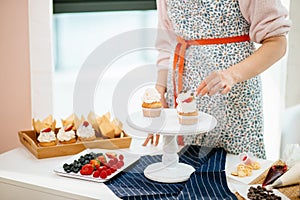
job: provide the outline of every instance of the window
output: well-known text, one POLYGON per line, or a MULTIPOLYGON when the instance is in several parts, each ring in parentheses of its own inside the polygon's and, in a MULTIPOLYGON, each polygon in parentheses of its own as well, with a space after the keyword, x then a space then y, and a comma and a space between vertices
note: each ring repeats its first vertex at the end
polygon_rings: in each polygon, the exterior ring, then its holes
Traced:
POLYGON ((136 10, 154 10, 156 9, 156 5, 155 0, 55 0, 53 1, 54 5, 53 7, 54 13, 60 13, 81 12, 89 12, 110 11, 131 10, 129 11, 136 10))
MULTIPOLYGON (((120 11, 85 12, 65 13, 54 13, 53 18, 54 54, 55 71, 54 80, 54 115, 58 118, 63 118, 69 116, 73 111, 73 95, 77 77, 83 64, 89 56, 95 49, 100 48, 102 44, 120 35, 125 34, 129 31, 138 30, 145 28, 156 28, 157 21, 156 10, 125 10, 120 11)), ((106 83, 104 88, 99 84, 95 93, 95 102, 94 108, 96 113, 103 114, 108 111, 111 106, 111 98, 112 91, 120 78, 129 71, 136 67, 156 63, 156 51, 149 49, 141 49, 141 50, 129 52, 124 55, 120 55, 117 60, 112 61, 111 65, 106 73, 102 78, 103 83, 106 83)), ((149 40, 146 35, 139 35, 141 44, 144 40, 149 40)), ((101 63, 101 56, 97 62, 101 63)), ((145 1, 150 2, 155 3, 155 1, 145 1)), ((109 1, 101 1, 106 3, 109 1)))

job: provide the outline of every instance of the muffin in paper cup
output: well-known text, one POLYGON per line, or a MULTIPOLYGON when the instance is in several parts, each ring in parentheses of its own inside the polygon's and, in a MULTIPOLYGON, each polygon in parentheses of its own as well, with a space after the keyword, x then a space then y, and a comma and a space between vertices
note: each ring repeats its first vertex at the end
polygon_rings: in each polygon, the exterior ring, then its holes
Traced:
POLYGON ((142 99, 142 106, 143 116, 146 117, 159 117, 161 113, 162 107, 162 105, 160 101, 161 96, 159 92, 154 88, 147 88, 144 93, 142 99))
POLYGON ((178 115, 179 123, 185 125, 189 125, 196 124, 198 121, 198 112, 196 107, 196 103, 194 93, 190 91, 182 91, 178 96, 176 100, 177 104, 178 104, 176 108, 177 110, 178 115))
POLYGON ((184 115, 178 114, 179 123, 183 125, 192 125, 197 123, 198 121, 198 115, 184 115))
POLYGON ((142 108, 144 118, 145 117, 154 117, 152 118, 156 117, 160 117, 161 112, 162 108, 142 108))

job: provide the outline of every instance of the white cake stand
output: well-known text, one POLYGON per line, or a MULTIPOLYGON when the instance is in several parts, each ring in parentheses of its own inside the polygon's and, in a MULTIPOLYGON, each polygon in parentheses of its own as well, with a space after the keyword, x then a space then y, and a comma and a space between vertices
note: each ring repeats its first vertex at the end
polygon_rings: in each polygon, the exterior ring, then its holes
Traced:
POLYGON ((179 163, 179 157, 177 153, 178 149, 177 140, 177 135, 194 135, 207 132, 213 129, 217 125, 217 120, 212 116, 202 112, 199 112, 198 123, 194 125, 180 125, 177 115, 177 111, 174 109, 163 109, 160 116, 161 117, 153 118, 144 117, 141 111, 132 113, 128 116, 127 121, 128 125, 135 129, 146 132, 151 133, 156 133, 164 135, 163 140, 163 149, 162 162, 155 163, 148 166, 146 168, 144 171, 144 175, 149 179, 160 182, 167 183, 173 183, 182 182, 188 180, 190 176, 195 170, 192 166, 183 163, 179 163))

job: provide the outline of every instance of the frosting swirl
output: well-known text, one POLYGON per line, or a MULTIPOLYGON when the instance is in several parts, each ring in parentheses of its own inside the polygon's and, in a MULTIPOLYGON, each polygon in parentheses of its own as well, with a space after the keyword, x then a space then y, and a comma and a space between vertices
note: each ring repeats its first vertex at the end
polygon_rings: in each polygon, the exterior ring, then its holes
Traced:
POLYGON ((78 136, 83 138, 87 138, 95 136, 95 131, 92 127, 90 123, 88 126, 84 126, 84 124, 81 124, 77 130, 77 134, 78 136))
POLYGON ((196 102, 193 95, 191 91, 186 91, 188 92, 183 92, 179 94, 176 100, 177 104, 178 104, 176 108, 178 112, 187 113, 195 112, 197 110, 196 106, 196 102))
POLYGON ((48 132, 40 132, 40 133, 37 139, 38 139, 39 142, 51 142, 56 140, 56 137, 54 132, 52 131, 48 132))
POLYGON ((64 130, 64 127, 62 127, 57 134, 57 137, 59 141, 68 141, 74 138, 75 138, 75 132, 73 130, 67 131, 64 130))
POLYGON ((147 88, 145 91, 144 96, 143 94, 142 100, 143 102, 148 103, 160 102, 161 95, 160 94, 155 88, 147 88))

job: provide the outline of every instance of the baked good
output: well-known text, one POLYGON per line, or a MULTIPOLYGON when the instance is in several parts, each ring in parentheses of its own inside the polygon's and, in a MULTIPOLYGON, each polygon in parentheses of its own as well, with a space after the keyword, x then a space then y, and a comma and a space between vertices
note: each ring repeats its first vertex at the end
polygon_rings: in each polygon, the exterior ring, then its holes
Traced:
POLYGON ((63 127, 59 129, 58 133, 57 134, 57 138, 59 142, 59 143, 64 144, 69 144, 74 143, 78 140, 76 138, 75 131, 73 129, 73 124, 69 124, 69 125, 63 127))
POLYGON ((98 122, 102 136, 109 138, 114 138, 115 136, 115 130, 110 121, 110 113, 107 113, 101 117, 98 122))
POLYGON ((107 112, 107 113, 101 116, 102 117, 97 117, 97 122, 99 126, 102 137, 103 136, 106 138, 114 138, 118 137, 119 138, 123 136, 123 125, 121 121, 116 118, 112 119, 114 120, 109 120, 111 119, 111 115, 110 112, 107 112))
POLYGON ((70 116, 65 119, 61 119, 62 127, 63 127, 67 128, 65 127, 70 126, 72 125, 72 129, 75 131, 76 130, 75 123, 75 114, 71 114, 70 116))
POLYGON ((190 91, 184 91, 179 94, 176 100, 177 104, 178 104, 177 107, 176 106, 179 122, 179 123, 185 125, 189 125, 196 124, 198 120, 198 112, 196 106, 196 102, 194 96, 194 94, 190 91))
POLYGON ((96 131, 96 135, 97 133, 100 134, 100 128, 98 123, 97 122, 97 116, 92 110, 90 113, 89 111, 88 118, 87 116, 88 122, 92 125, 93 129, 96 131))
POLYGON ((120 137, 123 130, 123 125, 121 121, 119 119, 115 118, 114 120, 113 118, 112 125, 114 129, 114 136, 116 137, 120 137))
POLYGON ((38 134, 43 130, 48 129, 46 128, 51 128, 52 131, 55 131, 56 124, 56 120, 54 120, 52 115, 49 115, 49 116, 42 120, 37 119, 37 120, 33 118, 32 121, 32 125, 34 129, 34 131, 38 134))
POLYGON ((78 137, 79 140, 82 141, 92 141, 96 139, 95 131, 91 125, 88 121, 83 121, 79 127, 78 128, 76 133, 78 137))
POLYGON ((37 139, 39 143, 38 144, 43 147, 54 146, 57 144, 57 140, 55 134, 49 126, 48 128, 41 130, 37 139))
POLYGON ((142 104, 143 115, 146 117, 159 117, 161 113, 162 107, 162 105, 160 101, 160 97, 161 97, 158 91, 154 88, 147 88, 142 98, 143 103, 142 104))

